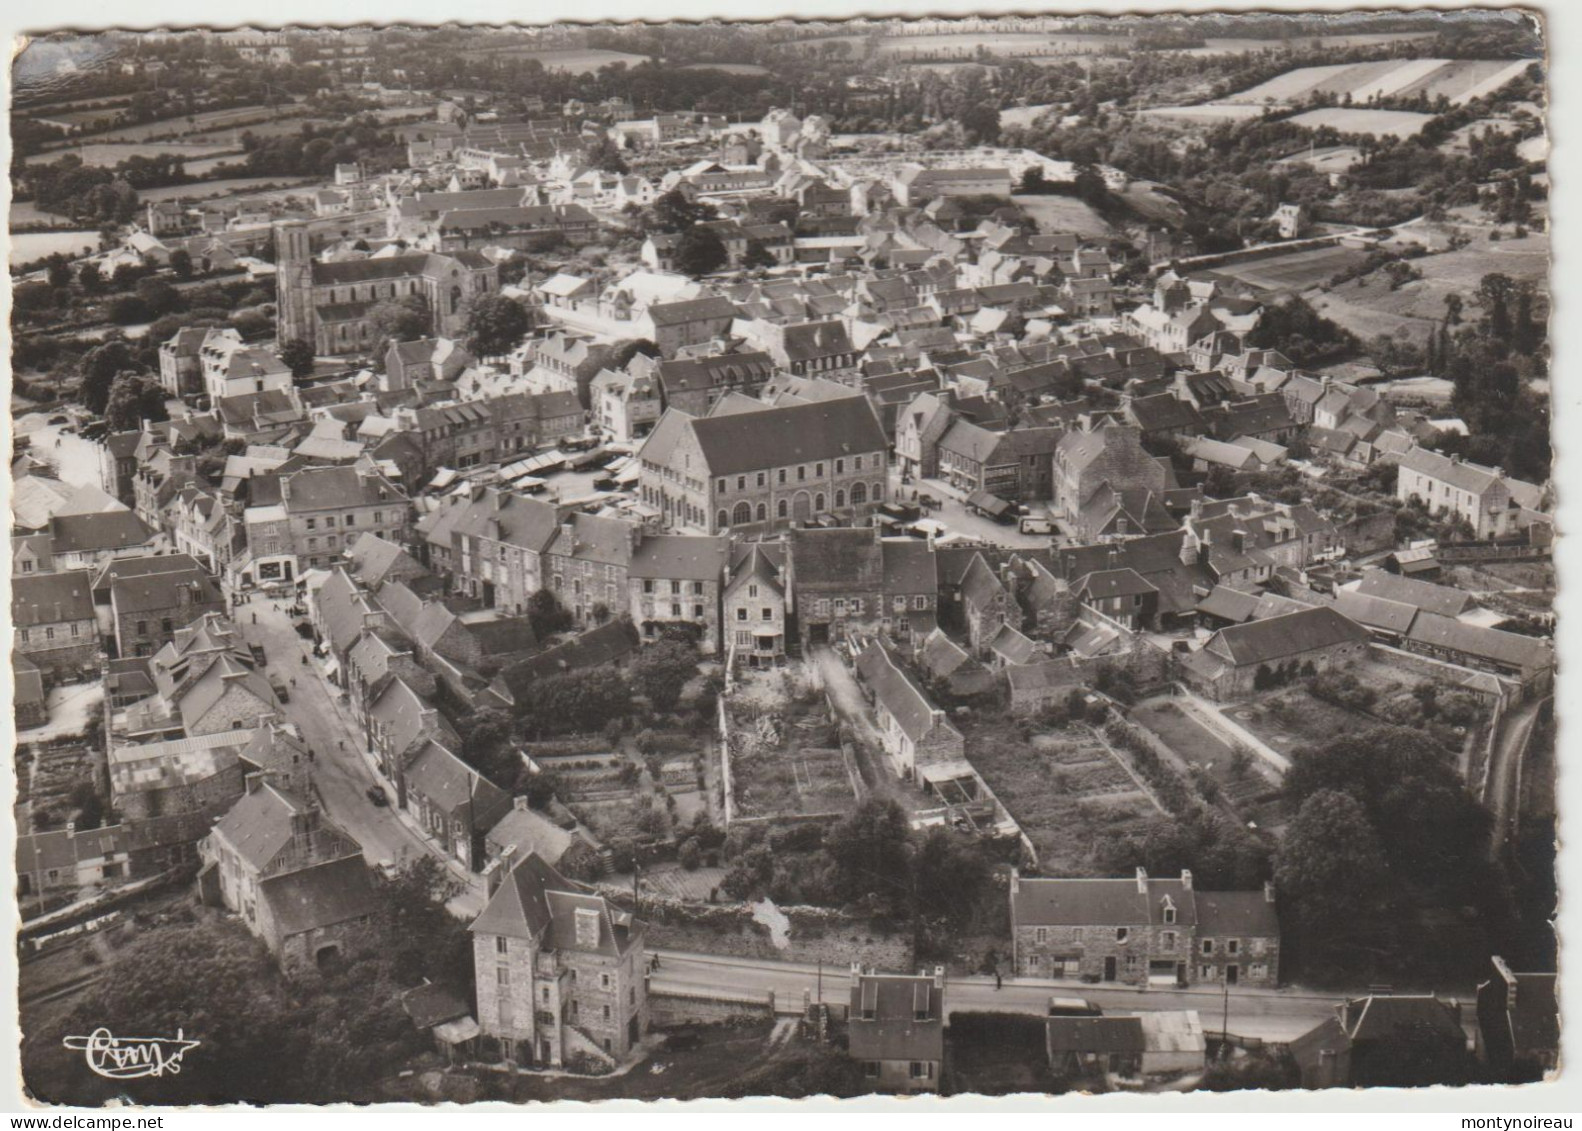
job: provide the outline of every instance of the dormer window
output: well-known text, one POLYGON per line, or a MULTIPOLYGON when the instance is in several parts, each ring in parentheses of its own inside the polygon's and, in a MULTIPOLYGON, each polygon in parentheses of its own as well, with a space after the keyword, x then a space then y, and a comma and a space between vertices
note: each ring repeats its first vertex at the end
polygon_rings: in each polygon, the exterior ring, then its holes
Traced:
POLYGON ((1167 896, 1163 902, 1162 915, 1162 921, 1166 924, 1172 924, 1176 923, 1176 910, 1173 904, 1167 896))

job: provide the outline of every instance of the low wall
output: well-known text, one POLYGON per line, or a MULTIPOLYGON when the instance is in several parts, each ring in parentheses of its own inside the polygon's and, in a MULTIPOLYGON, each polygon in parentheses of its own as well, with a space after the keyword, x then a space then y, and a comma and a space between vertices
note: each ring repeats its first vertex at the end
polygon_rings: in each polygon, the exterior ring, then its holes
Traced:
MULTIPOLYGON (((821 962, 845 968, 857 960, 882 969, 911 969, 915 960, 911 932, 893 933, 834 909, 815 907, 780 907, 790 924, 784 947, 776 946, 766 925, 754 919, 752 908, 744 904, 701 904, 645 895, 638 915, 648 923, 645 938, 648 948, 803 963, 821 962)), ((601 884, 599 891, 622 909, 632 909, 631 892, 601 884)))
POLYGON ((1357 517, 1337 527, 1337 531, 1349 555, 1356 556, 1393 548, 1395 544, 1395 513, 1390 511, 1382 511, 1372 515, 1357 517))
POLYGON ((665 1028, 691 1023, 718 1023, 745 1020, 774 1019, 777 1001, 772 990, 758 994, 702 991, 665 985, 661 980, 650 982, 648 994, 649 1024, 655 1028, 665 1028))

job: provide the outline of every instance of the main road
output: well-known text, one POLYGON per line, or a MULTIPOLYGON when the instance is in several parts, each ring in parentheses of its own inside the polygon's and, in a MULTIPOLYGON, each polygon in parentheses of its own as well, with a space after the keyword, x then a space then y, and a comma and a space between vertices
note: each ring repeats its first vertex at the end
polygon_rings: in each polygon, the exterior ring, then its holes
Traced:
MULTIPOLYGON (((1235 988, 1227 995, 1220 986, 1149 989, 1033 978, 1007 978, 997 990, 992 976, 949 977, 945 991, 946 1013, 996 1011, 1044 1014, 1051 996, 1082 997, 1113 1013, 1198 1010, 1205 1030, 1219 1031, 1228 1010, 1228 1030, 1235 1035, 1284 1042, 1307 1032, 1330 1016, 1345 994, 1318 994, 1295 989, 1270 990, 1235 988)), ((778 1011, 800 1011, 804 992, 812 999, 844 1004, 850 1001, 850 971, 846 967, 705 955, 659 949, 660 967, 652 973, 651 991, 759 993, 774 991, 778 1011)))
POLYGON ((362 846, 368 864, 376 867, 386 863, 399 866, 428 852, 442 860, 459 882, 467 882, 468 890, 451 901, 450 908, 459 915, 480 911, 484 902, 475 877, 467 877, 459 864, 440 853, 437 847, 398 815, 392 804, 376 805, 368 796, 369 789, 380 782, 364 750, 365 739, 347 704, 311 655, 311 642, 298 635, 287 608, 290 599, 272 601, 256 595, 235 607, 233 618, 247 641, 261 645, 266 651, 265 670, 287 685, 291 700, 282 708, 285 717, 296 724, 313 755, 312 779, 327 814, 362 846))

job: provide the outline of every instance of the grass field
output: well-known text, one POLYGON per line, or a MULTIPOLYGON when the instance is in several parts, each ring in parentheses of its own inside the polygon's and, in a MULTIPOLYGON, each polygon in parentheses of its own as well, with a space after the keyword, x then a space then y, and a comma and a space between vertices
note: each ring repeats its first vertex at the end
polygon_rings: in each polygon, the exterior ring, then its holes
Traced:
POLYGON ((1138 111, 1139 116, 1191 123, 1213 124, 1221 122, 1252 120, 1262 115, 1264 107, 1258 105, 1217 102, 1193 105, 1150 107, 1138 111))
POLYGON ((1123 37, 1082 34, 1010 33, 1005 34, 963 33, 962 34, 893 36, 886 37, 877 48, 880 55, 907 57, 926 55, 976 54, 980 48, 990 54, 1005 57, 1020 57, 1093 53, 1128 41, 1123 37))
POLYGON ((1000 111, 1000 124, 1002 128, 1013 126, 1025 127, 1032 124, 1039 116, 1052 109, 1051 104, 1009 108, 1000 111))
POLYGON ((1325 107, 1298 114, 1289 119, 1293 124, 1309 128, 1331 127, 1344 134, 1364 134, 1374 136, 1391 136, 1404 139, 1414 136, 1432 119, 1433 115, 1404 111, 1357 109, 1342 107, 1325 107))
MULTIPOLYGON (((1306 45, 1310 41, 1305 38, 1298 41, 1278 39, 1207 38, 1204 46, 1187 50, 1186 54, 1206 56, 1232 54, 1244 54, 1261 50, 1278 50, 1291 46, 1294 41, 1306 45)), ((1381 44, 1432 38, 1430 33, 1374 33, 1321 37, 1323 47, 1369 46, 1381 44)))
POLYGON ((1372 97, 1413 97, 1424 93, 1431 101, 1443 95, 1456 105, 1493 91, 1520 75, 1528 64, 1519 60, 1453 60, 1423 58, 1297 68, 1225 99, 1234 103, 1275 104, 1299 103, 1313 94, 1327 94, 1343 100, 1348 94, 1354 102, 1363 102, 1372 97))
POLYGON ((267 185, 286 185, 316 183, 320 178, 305 179, 281 176, 264 176, 247 178, 235 178, 164 187, 140 191, 139 196, 143 202, 183 199, 207 199, 250 192, 267 185))
POLYGON ((650 56, 598 49, 563 49, 509 48, 490 54, 537 59, 546 70, 557 71, 572 74, 585 74, 594 73, 606 66, 616 63, 622 63, 629 67, 635 67, 650 60, 650 56))
POLYGON ((1550 255, 1548 239, 1541 231, 1519 239, 1488 240, 1486 230, 1467 228, 1474 241, 1460 250, 1435 254, 1410 261, 1424 277, 1391 290, 1386 276, 1377 272, 1325 292, 1314 290, 1305 295, 1316 310, 1365 339, 1381 334, 1404 334, 1416 340, 1422 341, 1445 314, 1445 297, 1453 292, 1464 297, 1476 290, 1483 276, 1496 271, 1518 280, 1534 281, 1543 290, 1547 290, 1550 255))
POLYGON ((229 151, 234 152, 237 147, 232 144, 191 144, 167 142, 121 143, 117 142, 90 142, 80 146, 37 153, 24 158, 27 164, 38 164, 56 161, 68 154, 80 157, 86 166, 112 167, 134 156, 152 157, 164 154, 174 155, 194 162, 229 151))
POLYGON ((691 70, 714 70, 737 75, 765 75, 769 73, 768 69, 760 65, 754 64, 724 63, 696 63, 688 65, 682 69, 691 70))
POLYGON ((1016 195, 1011 199, 1037 223, 1040 233, 1070 232, 1093 238, 1104 238, 1110 234, 1109 225, 1086 203, 1076 198, 1056 195, 1016 195))
POLYGON ((1300 292, 1326 283, 1338 272, 1364 260, 1367 253, 1359 249, 1343 247, 1325 247, 1294 252, 1289 254, 1216 267, 1212 273, 1230 277, 1263 289, 1280 292, 1300 292))

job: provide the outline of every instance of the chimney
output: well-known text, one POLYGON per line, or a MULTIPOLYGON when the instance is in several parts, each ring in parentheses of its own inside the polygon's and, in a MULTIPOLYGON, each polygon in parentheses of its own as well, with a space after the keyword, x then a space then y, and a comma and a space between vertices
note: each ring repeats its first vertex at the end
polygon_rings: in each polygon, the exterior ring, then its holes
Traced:
POLYGON ((1196 565, 1198 561, 1198 545, 1192 534, 1188 531, 1182 538, 1179 556, 1181 562, 1185 565, 1196 565))
POLYGON ((1009 886, 1009 890, 1012 895, 1018 894, 1019 888, 1019 869, 1013 867, 1010 874, 1009 886))
POLYGON ((945 981, 946 974, 944 965, 935 965, 932 976, 935 987, 943 989, 945 981))
POLYGON ((931 709, 931 723, 932 727, 937 728, 943 726, 946 721, 946 716, 944 711, 937 708, 931 709))
POLYGON ((1184 890, 1189 891, 1193 891, 1193 879, 1191 870, 1183 869, 1181 873, 1181 883, 1184 890))
POLYGON ((1139 866, 1136 870, 1136 880, 1138 892, 1146 895, 1148 890, 1147 886, 1148 882, 1148 876, 1145 868, 1139 866))
POLYGON ((1266 880, 1263 886, 1264 899, 1266 903, 1271 904, 1275 903, 1275 896, 1276 892, 1274 883, 1266 880))
POLYGON ((1332 376, 1327 374, 1321 376, 1321 385, 1325 392, 1328 392, 1332 385, 1332 376))
POLYGON ((1199 496, 1192 499, 1190 503, 1190 518, 1193 520, 1201 520, 1204 503, 1203 497, 1199 496))
POLYGON ((560 527, 561 536, 569 543, 568 549, 574 550, 576 546, 574 524, 569 515, 561 522, 560 527))
POLYGON ((1247 537, 1247 532, 1241 529, 1237 529, 1232 532, 1233 544, 1236 553, 1241 554, 1246 553, 1247 537))
POLYGON ((1506 994, 1506 1005, 1507 1011, 1514 1011, 1517 1005, 1518 989, 1518 980, 1505 961, 1501 956, 1496 955, 1491 958, 1497 975, 1504 985, 1506 994))
POLYGON ((513 808, 518 811, 527 811, 529 808, 529 798, 525 795, 521 795, 513 798, 513 808))
POLYGON ((65 829, 66 835, 68 839, 74 839, 76 830, 75 821, 69 820, 66 822, 65 829))
POLYGON ((280 492, 282 503, 289 504, 291 495, 290 486, 290 476, 280 478, 280 492))

